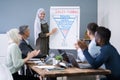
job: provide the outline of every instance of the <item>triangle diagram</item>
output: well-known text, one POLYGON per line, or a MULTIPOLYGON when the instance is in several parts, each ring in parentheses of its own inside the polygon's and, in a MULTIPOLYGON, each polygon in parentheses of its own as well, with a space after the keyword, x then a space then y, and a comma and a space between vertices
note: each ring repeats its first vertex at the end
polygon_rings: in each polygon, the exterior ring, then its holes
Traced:
POLYGON ((55 21, 62 34, 64 38, 66 38, 69 31, 72 26, 73 22, 74 23, 76 16, 66 15, 62 15, 56 16, 57 15, 53 16, 53 18, 55 21))

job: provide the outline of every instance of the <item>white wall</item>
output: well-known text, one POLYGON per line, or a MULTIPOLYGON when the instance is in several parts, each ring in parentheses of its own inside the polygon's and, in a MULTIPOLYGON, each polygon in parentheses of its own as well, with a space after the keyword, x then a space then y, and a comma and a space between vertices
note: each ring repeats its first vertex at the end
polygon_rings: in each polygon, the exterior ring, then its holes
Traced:
POLYGON ((98 0, 98 23, 99 25, 103 25, 107 27, 108 27, 108 22, 109 10, 108 11, 109 3, 108 5, 109 0, 98 0))
POLYGON ((111 43, 116 47, 120 54, 120 32, 119 34, 120 30, 120 0, 98 0, 98 24, 109 28, 111 30, 112 34, 111 39, 111 43))
POLYGON ((5 60, 7 53, 8 40, 8 38, 6 34, 0 34, 0 63, 5 63, 5 60))

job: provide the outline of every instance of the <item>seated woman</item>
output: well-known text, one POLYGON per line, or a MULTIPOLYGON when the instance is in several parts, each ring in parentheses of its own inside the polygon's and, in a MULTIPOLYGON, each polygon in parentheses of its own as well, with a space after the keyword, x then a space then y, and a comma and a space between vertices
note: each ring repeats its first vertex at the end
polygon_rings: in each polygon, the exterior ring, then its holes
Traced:
POLYGON ((20 48, 19 50, 19 45, 18 47, 21 38, 19 34, 19 30, 17 29, 12 29, 8 31, 7 34, 9 38, 9 44, 7 50, 7 66, 10 71, 12 74, 14 80, 39 80, 39 79, 32 77, 29 76, 29 77, 23 75, 19 75, 18 73, 18 69, 19 71, 20 69, 23 65, 25 63, 31 58, 37 56, 40 51, 41 50, 36 50, 29 52, 29 53, 26 58, 22 59, 21 53, 22 55, 20 48))

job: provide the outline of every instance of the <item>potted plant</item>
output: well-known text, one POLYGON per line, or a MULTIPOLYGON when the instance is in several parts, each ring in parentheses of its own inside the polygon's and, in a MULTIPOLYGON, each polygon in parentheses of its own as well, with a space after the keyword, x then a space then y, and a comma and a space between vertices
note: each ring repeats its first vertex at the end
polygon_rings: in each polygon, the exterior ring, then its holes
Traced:
POLYGON ((60 55, 57 55, 56 57, 55 55, 55 59, 60 61, 64 58, 60 55))

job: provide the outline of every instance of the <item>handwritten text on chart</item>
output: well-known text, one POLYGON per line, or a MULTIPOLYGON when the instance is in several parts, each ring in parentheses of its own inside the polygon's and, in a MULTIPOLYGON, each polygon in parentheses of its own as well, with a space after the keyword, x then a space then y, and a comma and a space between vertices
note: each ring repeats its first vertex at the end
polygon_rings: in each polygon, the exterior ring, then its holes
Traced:
POLYGON ((68 9, 64 10, 66 9, 55 9, 55 13, 57 14, 60 13, 58 14, 65 13, 74 14, 78 14, 80 12, 78 10, 74 9, 70 10, 68 9))

